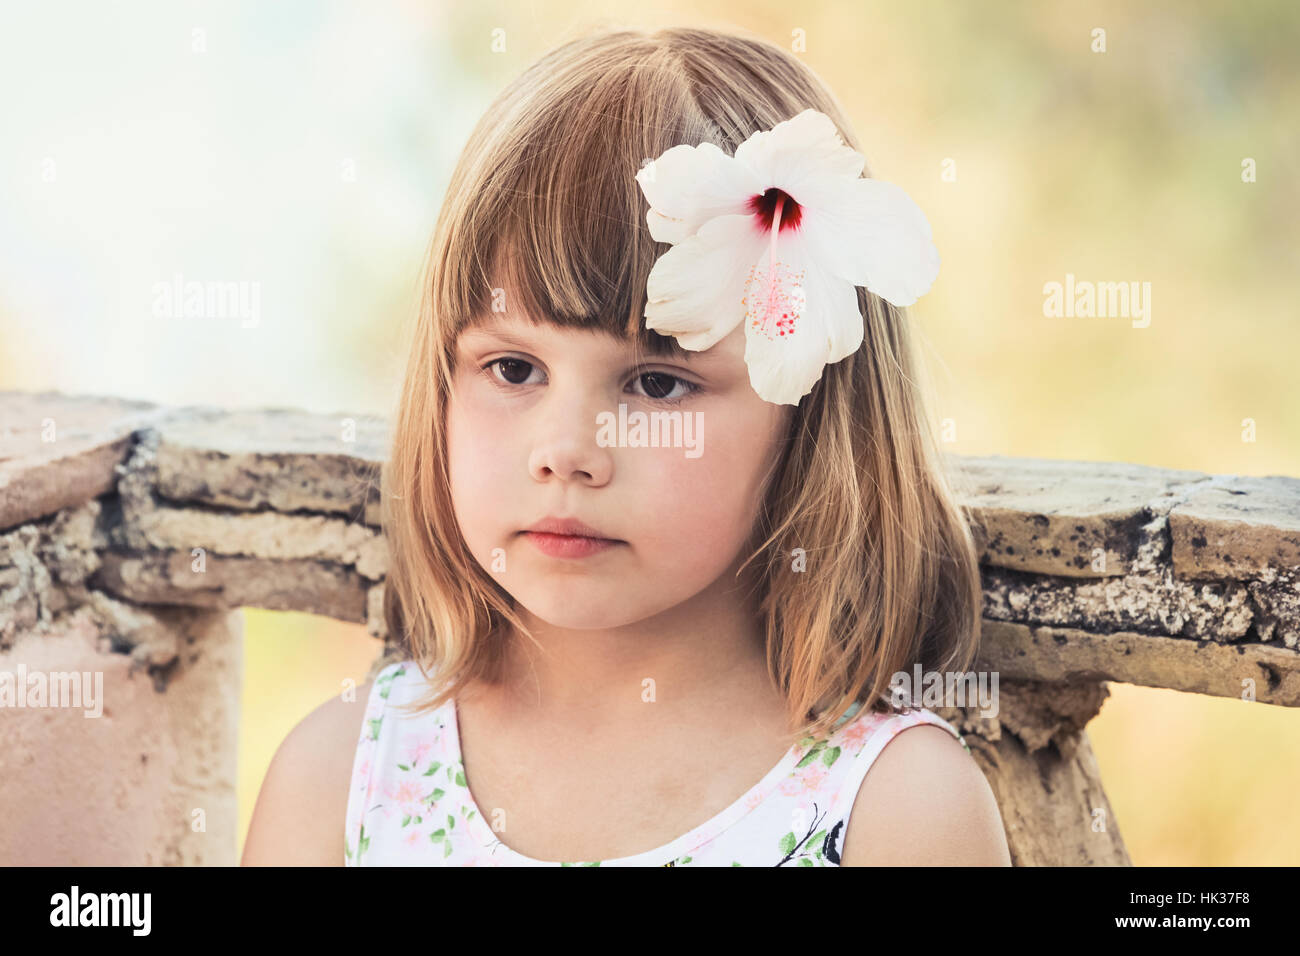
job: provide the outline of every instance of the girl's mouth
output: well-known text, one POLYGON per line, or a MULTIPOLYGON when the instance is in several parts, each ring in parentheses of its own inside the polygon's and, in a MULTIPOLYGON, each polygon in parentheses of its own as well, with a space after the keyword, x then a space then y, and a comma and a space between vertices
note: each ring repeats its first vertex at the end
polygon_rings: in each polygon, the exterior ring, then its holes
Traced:
POLYGON ((616 541, 611 539, 531 531, 525 531, 525 535, 539 551, 551 557, 564 558, 580 558, 590 556, 607 550, 624 542, 616 541))

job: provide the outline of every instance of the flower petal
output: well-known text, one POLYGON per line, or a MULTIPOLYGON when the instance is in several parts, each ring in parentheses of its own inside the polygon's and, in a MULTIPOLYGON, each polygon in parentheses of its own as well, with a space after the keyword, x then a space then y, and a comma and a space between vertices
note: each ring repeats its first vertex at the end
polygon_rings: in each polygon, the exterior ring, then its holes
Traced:
POLYGON ((754 267, 746 298, 749 311, 746 323, 746 358, 752 386, 762 399, 779 404, 795 404, 815 386, 828 362, 844 359, 861 345, 864 325, 853 286, 820 268, 810 254, 810 247, 795 234, 780 240, 774 278, 766 255, 754 267), (779 304, 779 312, 765 313, 770 300, 779 304), (773 321, 763 322, 764 313, 770 315, 773 321))
POLYGON ((761 192, 771 186, 781 188, 802 205, 801 188, 809 177, 827 177, 851 180, 860 177, 866 158, 843 142, 833 121, 826 114, 808 108, 791 119, 779 123, 770 130, 755 133, 736 149, 735 160, 753 171, 761 192))
POLYGON ((724 215, 746 213, 749 198, 763 191, 752 172, 713 144, 706 142, 697 147, 684 144, 672 147, 637 172, 636 178, 650 206, 646 219, 652 236, 656 241, 676 244, 693 234, 708 220, 724 215))
POLYGON ((932 240, 931 226, 919 206, 898 185, 874 179, 854 179, 837 186, 824 179, 810 182, 801 202, 804 206, 802 226, 813 258, 841 278, 866 288, 897 306, 909 306, 930 289, 939 272, 940 256, 932 240))
POLYGON ((864 339, 865 321, 859 306, 857 291, 854 284, 834 274, 817 258, 816 248, 809 243, 807 234, 803 229, 781 239, 787 258, 803 263, 805 295, 808 303, 806 315, 812 314, 808 321, 821 321, 828 345, 826 363, 837 363, 857 351, 864 339))
POLYGON ((744 317, 744 287, 749 270, 766 246, 769 234, 757 226, 754 215, 721 215, 704 223, 694 235, 685 238, 659 257, 647 280, 646 328, 674 336, 682 348, 694 351, 707 349, 731 332, 744 317))

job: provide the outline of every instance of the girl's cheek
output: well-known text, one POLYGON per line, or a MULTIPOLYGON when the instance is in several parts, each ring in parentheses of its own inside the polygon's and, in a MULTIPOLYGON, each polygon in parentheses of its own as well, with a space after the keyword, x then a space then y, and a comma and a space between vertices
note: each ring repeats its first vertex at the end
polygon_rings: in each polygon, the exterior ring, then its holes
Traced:
POLYGON ((688 458, 680 448, 622 450, 623 463, 639 472, 635 494, 643 503, 637 510, 654 518, 645 525, 655 539, 670 543, 692 545, 706 542, 717 546, 746 538, 753 516, 758 481, 767 462, 761 442, 753 441, 754 430, 720 422, 711 434, 706 421, 700 457, 688 458), (642 455, 643 467, 636 468, 635 458, 642 455))
POLYGON ((480 529, 485 532, 491 527, 494 517, 498 522, 505 514, 508 497, 501 488, 511 466, 513 453, 506 422, 501 415, 470 398, 457 402, 448 412, 448 448, 452 498, 465 536, 470 541, 480 529))
MULTIPOLYGON (((462 384, 458 383, 456 400, 449 409, 449 439, 453 439, 461 460, 476 470, 491 465, 490 471, 482 472, 482 479, 490 481, 502 471, 519 441, 519 426, 517 414, 512 415, 510 408, 502 398, 485 391, 491 387, 472 379, 462 384)), ((455 455, 451 464, 457 464, 455 455)))

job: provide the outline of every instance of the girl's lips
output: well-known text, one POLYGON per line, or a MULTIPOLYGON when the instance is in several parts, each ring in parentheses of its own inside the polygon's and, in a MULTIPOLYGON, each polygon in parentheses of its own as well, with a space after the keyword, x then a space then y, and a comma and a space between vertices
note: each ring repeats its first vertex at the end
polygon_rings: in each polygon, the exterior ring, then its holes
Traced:
POLYGON ((549 556, 561 558, 580 558, 596 554, 623 543, 610 539, 527 531, 525 535, 539 551, 549 556))

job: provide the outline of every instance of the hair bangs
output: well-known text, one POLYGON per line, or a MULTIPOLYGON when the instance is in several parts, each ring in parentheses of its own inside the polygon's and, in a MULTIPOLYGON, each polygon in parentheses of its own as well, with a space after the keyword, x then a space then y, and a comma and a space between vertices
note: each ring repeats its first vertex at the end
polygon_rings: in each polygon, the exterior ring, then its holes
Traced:
POLYGON ((462 182, 451 184, 457 194, 477 196, 476 202, 459 206, 444 259, 435 313, 443 319, 443 347, 450 349, 462 329, 493 312, 573 328, 601 331, 632 342, 650 356, 684 358, 689 354, 674 338, 645 328, 646 285, 655 262, 669 247, 652 239, 646 220, 648 205, 636 178, 637 171, 674 145, 710 141, 723 148, 734 148, 700 109, 687 79, 669 64, 674 51, 651 38, 632 33, 604 38, 610 45, 607 60, 594 77, 590 60, 580 72, 544 58, 502 93, 498 107, 528 121, 476 128, 470 139, 462 182))

